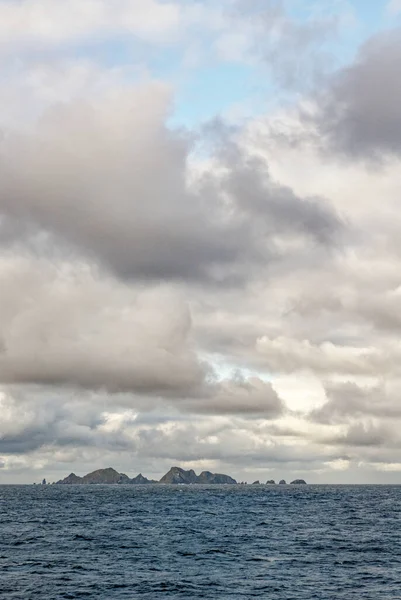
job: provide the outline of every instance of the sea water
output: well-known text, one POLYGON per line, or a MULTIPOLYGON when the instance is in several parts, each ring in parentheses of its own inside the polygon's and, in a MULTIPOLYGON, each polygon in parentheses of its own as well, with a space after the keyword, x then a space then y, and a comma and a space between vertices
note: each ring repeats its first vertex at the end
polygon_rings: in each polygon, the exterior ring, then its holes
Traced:
POLYGON ((235 599, 260 598, 286 600, 330 600, 335 599, 376 600, 401 599, 401 486, 197 486, 59 486, 0 486, 0 599, 133 599, 186 598, 235 599))

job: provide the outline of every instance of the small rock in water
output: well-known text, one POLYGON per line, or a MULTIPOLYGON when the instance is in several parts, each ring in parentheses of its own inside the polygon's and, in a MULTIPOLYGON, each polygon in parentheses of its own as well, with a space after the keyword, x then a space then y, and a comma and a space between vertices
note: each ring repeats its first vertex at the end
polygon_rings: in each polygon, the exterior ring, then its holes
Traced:
POLYGON ((292 480, 291 485, 306 485, 306 481, 302 479, 297 479, 293 481, 292 480))
POLYGON ((267 480, 266 483, 266 485, 275 485, 275 481, 273 480, 267 480))
POLYGON ((280 480, 279 483, 279 485, 286 485, 286 481, 284 480, 280 480))

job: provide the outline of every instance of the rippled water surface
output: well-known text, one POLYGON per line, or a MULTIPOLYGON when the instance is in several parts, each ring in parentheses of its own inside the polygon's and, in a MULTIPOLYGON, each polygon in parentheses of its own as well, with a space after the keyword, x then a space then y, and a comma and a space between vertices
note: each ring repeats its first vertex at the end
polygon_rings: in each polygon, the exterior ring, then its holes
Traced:
POLYGON ((258 598, 293 600, 367 599, 374 600, 401 599, 401 487, 369 486, 236 486, 230 487, 174 486, 0 486, 0 599, 73 599, 200 598, 221 599, 258 598))

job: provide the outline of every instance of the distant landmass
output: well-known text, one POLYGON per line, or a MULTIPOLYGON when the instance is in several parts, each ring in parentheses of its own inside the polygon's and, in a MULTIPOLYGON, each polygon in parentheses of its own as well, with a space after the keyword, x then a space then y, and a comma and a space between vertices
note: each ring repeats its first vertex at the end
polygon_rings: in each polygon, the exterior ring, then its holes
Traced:
POLYGON ((57 482, 57 484, 133 484, 233 484, 237 484, 236 480, 227 475, 221 474, 217 474, 206 471, 202 472, 198 477, 192 469, 187 471, 179 467, 173 467, 158 481, 149 479, 140 474, 133 478, 129 478, 126 474, 117 472, 114 468, 99 469, 82 477, 77 476, 76 474, 72 473, 65 478, 57 482))
MULTIPOLYGON (((99 469, 81 477, 73 473, 55 483, 62 485, 93 484, 130 484, 134 485, 159 484, 207 484, 205 485, 237 484, 236 480, 229 476, 224 474, 212 473, 208 471, 203 471, 200 475, 196 475, 195 471, 191 470, 185 470, 179 467, 173 467, 158 481, 149 479, 140 474, 133 478, 128 477, 126 474, 117 472, 114 468, 99 469)), ((291 484, 307 484, 304 480, 298 479, 291 482, 291 484)), ((268 480, 266 484, 274 484, 274 480, 268 480)), ((280 483, 285 484, 284 479, 280 483)), ((259 484, 258 480, 255 484, 259 484)))

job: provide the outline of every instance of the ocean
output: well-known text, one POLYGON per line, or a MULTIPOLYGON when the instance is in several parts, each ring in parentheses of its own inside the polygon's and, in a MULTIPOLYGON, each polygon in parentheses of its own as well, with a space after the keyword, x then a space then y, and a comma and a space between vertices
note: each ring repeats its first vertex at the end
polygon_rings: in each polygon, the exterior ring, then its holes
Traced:
POLYGON ((401 486, 118 486, 0 486, 0 600, 17 599, 155 599, 164 598, 229 600, 259 598, 283 600, 368 600, 401 599, 401 486))

